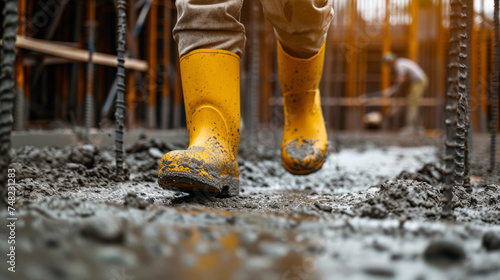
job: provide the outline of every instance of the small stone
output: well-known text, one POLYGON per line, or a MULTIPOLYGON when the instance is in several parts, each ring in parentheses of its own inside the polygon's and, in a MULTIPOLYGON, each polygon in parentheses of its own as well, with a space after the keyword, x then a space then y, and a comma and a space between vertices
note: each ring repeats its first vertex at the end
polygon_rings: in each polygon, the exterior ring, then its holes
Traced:
POLYGON ((124 200, 124 205, 127 206, 134 208, 140 209, 144 209, 150 204, 133 192, 129 192, 125 197, 124 200))
POLYGON ((92 145, 83 145, 73 148, 73 149, 69 157, 69 162, 74 163, 78 163, 90 168, 94 166, 94 159, 97 154, 98 154, 98 150, 96 146, 92 145))
POLYGON ((134 266, 137 262, 136 256, 129 252, 119 248, 113 247, 101 247, 97 249, 96 256, 97 261, 107 264, 113 265, 126 266, 134 266))
POLYGON ((258 238, 258 234, 256 231, 250 230, 249 230, 242 232, 240 235, 240 240, 244 243, 250 243, 255 242, 258 238))
POLYGON ((89 218, 80 231, 82 235, 89 238, 98 240, 104 242, 113 243, 117 243, 123 241, 124 232, 124 228, 122 222, 118 219, 114 217, 110 216, 101 216, 89 218))
POLYGON ((314 204, 316 207, 317 208, 322 211, 326 212, 331 213, 333 209, 331 206, 318 203, 319 202, 315 202, 314 204))
POLYGON ((285 256, 289 251, 288 246, 285 244, 279 243, 261 242, 259 245, 260 249, 265 255, 274 256, 285 256))
POLYGON ((493 251, 500 250, 500 236, 491 231, 489 231, 483 235, 482 242, 482 246, 488 251, 493 251))
POLYGON ((364 272, 369 275, 380 277, 391 278, 395 276, 395 272, 391 269, 386 267, 369 267, 365 269, 364 268, 364 272))
POLYGON ((156 159, 161 159, 163 157, 164 153, 162 153, 159 149, 155 147, 150 147, 152 148, 149 148, 148 152, 150 156, 156 159))
POLYGON ((15 169, 18 173, 22 168, 23 166, 19 163, 12 163, 9 165, 9 169, 15 169))
POLYGON ((442 267, 447 267, 460 264, 466 259, 466 254, 464 250, 460 244, 453 242, 441 240, 432 242, 428 245, 424 253, 424 259, 428 264, 437 266, 442 267))
POLYGON ((81 166, 82 168, 82 165, 75 163, 67 163, 65 167, 66 168, 70 170, 78 170, 81 166))

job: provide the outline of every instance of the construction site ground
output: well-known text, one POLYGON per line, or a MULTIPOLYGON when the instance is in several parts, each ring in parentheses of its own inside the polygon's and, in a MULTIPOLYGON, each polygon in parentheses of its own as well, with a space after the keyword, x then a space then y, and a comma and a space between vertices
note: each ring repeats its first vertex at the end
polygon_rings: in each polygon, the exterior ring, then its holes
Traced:
MULTIPOLYGON (((470 174, 474 192, 468 193, 462 187, 454 190, 454 217, 443 218, 441 157, 443 153, 443 139, 439 136, 405 137, 398 134, 331 134, 327 161, 319 172, 304 177, 288 174, 281 165, 279 144, 281 135, 270 130, 261 130, 251 143, 242 136, 239 157, 241 196, 229 198, 190 196, 161 189, 156 182, 160 160, 165 152, 187 147, 187 135, 183 134, 138 133, 126 139, 126 181, 116 178, 111 132, 100 132, 88 144, 77 143, 69 137, 71 143, 53 143, 56 147, 38 147, 15 143, 24 135, 14 135, 11 168, 16 170, 16 273, 9 272, 5 260, 0 271, 0 279, 110 279, 114 280, 151 279, 392 279, 419 280, 500 279, 500 148, 496 153, 497 168, 489 173, 489 135, 473 135, 470 174)), ((8 243, 9 229, 4 225, 0 230, 0 247, 4 253, 11 247, 8 243)), ((26 138, 36 142, 36 135, 26 138)), ((0 216, 7 217, 5 209, 0 216)))

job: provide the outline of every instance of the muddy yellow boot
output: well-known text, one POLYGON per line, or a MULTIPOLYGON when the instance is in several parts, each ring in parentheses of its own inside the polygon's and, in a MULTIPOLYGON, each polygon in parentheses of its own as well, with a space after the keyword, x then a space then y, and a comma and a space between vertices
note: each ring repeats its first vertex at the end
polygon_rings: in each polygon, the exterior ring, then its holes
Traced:
POLYGON ((185 150, 168 152, 161 160, 159 175, 159 183, 163 188, 191 193, 210 195, 235 196, 239 194, 239 171, 237 161, 237 154, 240 132, 240 92, 239 57, 230 51, 207 49, 200 49, 184 55, 180 60, 180 65, 186 113, 187 127, 189 134, 189 147, 185 150))
POLYGON ((326 158, 327 136, 324 120, 320 103, 320 93, 318 88, 322 74, 325 49, 325 45, 323 45, 319 52, 312 57, 307 59, 302 59, 293 57, 286 53, 278 41, 278 65, 279 77, 284 100, 284 108, 285 118, 284 131, 282 143, 282 164, 288 171, 294 174, 304 175, 318 171, 322 166, 326 158))

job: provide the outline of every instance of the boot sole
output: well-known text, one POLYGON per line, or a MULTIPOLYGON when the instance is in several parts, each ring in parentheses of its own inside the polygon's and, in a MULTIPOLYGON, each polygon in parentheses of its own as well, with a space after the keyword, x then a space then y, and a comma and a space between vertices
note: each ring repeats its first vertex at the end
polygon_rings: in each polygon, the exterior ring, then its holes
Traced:
POLYGON ((322 169, 324 162, 318 167, 315 169, 295 169, 291 168, 287 165, 282 162, 283 167, 290 173, 296 175, 309 175, 317 172, 318 171, 322 169))
POLYGON ((158 182, 161 187, 165 189, 189 193, 190 195, 228 197, 239 196, 239 179, 229 175, 221 177, 210 179, 184 172, 174 171, 169 172, 165 172, 160 175, 158 182))

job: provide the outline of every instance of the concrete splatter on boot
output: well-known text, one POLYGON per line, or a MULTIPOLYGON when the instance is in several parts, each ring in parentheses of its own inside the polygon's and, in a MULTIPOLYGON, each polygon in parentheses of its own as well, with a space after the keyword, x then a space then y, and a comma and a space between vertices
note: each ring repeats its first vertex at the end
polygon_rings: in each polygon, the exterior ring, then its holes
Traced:
POLYGON ((320 170, 326 159, 327 135, 320 100, 320 93, 318 87, 322 75, 325 50, 325 45, 323 45, 319 52, 311 58, 305 59, 296 58, 291 56, 284 51, 280 43, 278 41, 278 65, 280 82, 283 94, 285 119, 283 139, 282 142, 282 163, 286 170, 294 174, 303 175, 309 174, 320 170))
POLYGON ((235 54, 224 50, 202 49, 191 52, 180 59, 187 125, 189 133, 189 147, 185 150, 168 152, 161 160, 159 175, 159 185, 164 188, 184 192, 205 195, 235 196, 239 194, 239 171, 237 161, 237 152, 240 134, 240 89, 239 70, 240 58, 235 54))

